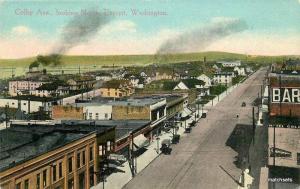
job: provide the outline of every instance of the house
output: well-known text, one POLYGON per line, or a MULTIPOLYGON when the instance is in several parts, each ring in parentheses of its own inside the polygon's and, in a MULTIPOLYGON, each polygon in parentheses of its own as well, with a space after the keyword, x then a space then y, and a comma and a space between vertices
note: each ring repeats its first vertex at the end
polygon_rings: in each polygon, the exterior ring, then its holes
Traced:
POLYGON ((12 80, 14 81, 9 81, 9 94, 12 96, 23 95, 27 95, 31 92, 30 91, 36 90, 36 89, 44 84, 49 83, 49 81, 44 81, 26 80, 12 80))
POLYGON ((165 72, 156 72, 154 77, 153 80, 169 80, 173 78, 172 74, 169 74, 165 72))
POLYGON ((215 73, 213 77, 213 83, 216 84, 230 85, 232 84, 232 80, 234 76, 234 73, 232 72, 218 72, 220 73, 215 73))
POLYGON ((216 63, 220 64, 224 67, 232 67, 241 66, 241 61, 239 60, 235 61, 219 61, 216 63))
POLYGON ((195 79, 187 79, 180 81, 174 88, 173 90, 184 90, 199 88, 203 87, 205 85, 204 81, 195 79))
POLYGON ((112 74, 108 73, 100 73, 98 74, 97 74, 95 78, 96 78, 97 81, 101 80, 106 81, 108 81, 112 79, 112 74))
POLYGON ((240 67, 236 66, 235 68, 234 66, 234 72, 238 73, 236 74, 242 76, 246 76, 246 72, 244 67, 240 67))
POLYGON ((132 95, 134 92, 134 88, 131 82, 127 80, 118 80, 114 79, 109 81, 108 81, 101 86, 100 89, 100 93, 102 97, 120 98, 132 95))
POLYGON ((142 72, 141 71, 140 76, 145 78, 149 76, 144 72, 142 72))
POLYGON ((207 87, 211 86, 212 82, 212 79, 208 76, 204 74, 201 74, 201 75, 197 77, 197 79, 205 82, 205 85, 203 86, 207 87))
POLYGON ((72 78, 67 81, 67 83, 70 87, 70 90, 82 90, 93 89, 94 87, 95 82, 96 84, 96 80, 93 78, 89 76, 80 76, 76 77, 75 75, 75 78, 72 78))
POLYGON ((53 83, 46 83, 35 89, 30 91, 30 95, 32 95, 42 97, 53 97, 64 96, 69 94, 69 86, 63 85, 61 85, 55 82, 51 82, 53 83))

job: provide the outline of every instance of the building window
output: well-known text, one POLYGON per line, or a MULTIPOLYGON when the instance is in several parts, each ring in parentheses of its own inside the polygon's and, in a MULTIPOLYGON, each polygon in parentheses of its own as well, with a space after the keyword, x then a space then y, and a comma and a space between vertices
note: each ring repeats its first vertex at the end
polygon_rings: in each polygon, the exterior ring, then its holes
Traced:
POLYGON ((40 174, 41 173, 37 174, 36 179, 36 189, 40 189, 40 174))
POLYGON ((69 157, 68 162, 68 172, 71 173, 73 169, 73 164, 72 157, 69 157))
POLYGON ((47 186, 47 170, 44 170, 43 173, 43 187, 47 186))
POLYGON ((96 120, 99 120, 99 113, 96 113, 96 120))
POLYGON ((107 151, 110 151, 111 149, 111 142, 109 141, 107 141, 107 151))
POLYGON ((102 149, 102 145, 100 145, 99 148, 99 156, 102 156, 103 154, 102 149))
POLYGON ((106 112, 105 114, 105 119, 109 118, 108 117, 108 114, 106 112))
POLYGON ((73 179, 69 179, 68 182, 68 189, 74 189, 74 179, 72 178, 73 179))
POLYGON ((17 183, 15 188, 17 189, 21 189, 21 183, 17 183))
POLYGON ((108 92, 107 95, 110 96, 110 92, 108 92))
POLYGON ((27 178, 24 182, 24 189, 29 189, 29 180, 27 178))
POLYGON ((62 162, 60 162, 59 165, 59 178, 62 178, 62 162))
POLYGON ((77 168, 81 167, 80 166, 80 153, 78 153, 77 156, 77 168))
POLYGON ((86 181, 85 176, 85 172, 81 172, 83 173, 80 173, 78 177, 79 177, 79 188, 81 189, 85 189, 85 179, 86 181))
POLYGON ((92 117, 92 113, 89 113, 89 118, 91 121, 92 117))
POLYGON ((82 165, 85 165, 85 151, 82 151, 82 165))
POLYGON ((90 177, 90 187, 94 186, 94 168, 92 165, 89 169, 90 177))
POLYGON ((93 147, 92 145, 89 149, 89 160, 92 161, 93 159, 93 147))
POLYGON ((53 181, 56 181, 56 165, 53 165, 52 170, 53 181))

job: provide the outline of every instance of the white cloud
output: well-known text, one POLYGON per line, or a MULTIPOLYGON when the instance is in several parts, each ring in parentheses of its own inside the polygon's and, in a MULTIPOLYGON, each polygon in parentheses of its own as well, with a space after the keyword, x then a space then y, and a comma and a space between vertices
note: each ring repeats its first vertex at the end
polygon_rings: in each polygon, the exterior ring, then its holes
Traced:
MULTIPOLYGON (((72 55, 105 55, 128 54, 153 54, 164 41, 178 35, 184 31, 173 30, 168 28, 164 28, 156 32, 141 33, 137 32, 126 35, 118 33, 112 37, 110 35, 104 36, 100 35, 86 43, 82 44, 71 49, 67 54, 72 55)), ((241 53, 245 53, 255 55, 278 55, 289 54, 300 55, 300 42, 299 33, 292 33, 285 35, 281 35, 273 33, 257 33, 243 32, 238 34, 232 35, 215 42, 202 51, 221 51, 241 53)), ((38 37, 34 35, 26 35, 26 37, 22 36, 12 38, 8 36, 0 38, 0 58, 16 58, 34 56, 49 53, 54 45, 55 40, 51 39, 47 40, 43 37, 38 37)))
POLYGON ((135 23, 129 20, 118 20, 120 21, 116 21, 109 23, 111 24, 106 25, 101 29, 100 33, 108 34, 113 33, 120 32, 124 32, 133 33, 137 31, 135 23))
POLYGON ((11 34, 20 35, 24 35, 32 33, 31 29, 29 27, 22 25, 18 25, 20 26, 13 27, 11 31, 13 33, 11 34))
POLYGON ((297 33, 282 35, 271 33, 259 34, 261 33, 254 33, 245 32, 234 35, 232 35, 215 42, 205 49, 207 51, 223 51, 240 53, 244 54, 259 55, 300 55, 300 41, 299 34, 297 33))

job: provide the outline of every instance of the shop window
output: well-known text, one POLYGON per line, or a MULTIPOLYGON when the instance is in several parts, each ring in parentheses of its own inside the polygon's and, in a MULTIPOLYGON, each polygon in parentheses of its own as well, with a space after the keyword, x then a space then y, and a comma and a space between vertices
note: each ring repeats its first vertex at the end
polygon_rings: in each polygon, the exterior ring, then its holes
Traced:
POLYGON ((94 168, 92 165, 89 169, 90 179, 90 187, 94 186, 94 168))
POLYGON ((69 179, 68 182, 68 189, 74 189, 74 179, 72 178, 73 179, 69 179))
POLYGON ((81 189, 85 189, 85 172, 83 172, 79 174, 79 188, 81 189))

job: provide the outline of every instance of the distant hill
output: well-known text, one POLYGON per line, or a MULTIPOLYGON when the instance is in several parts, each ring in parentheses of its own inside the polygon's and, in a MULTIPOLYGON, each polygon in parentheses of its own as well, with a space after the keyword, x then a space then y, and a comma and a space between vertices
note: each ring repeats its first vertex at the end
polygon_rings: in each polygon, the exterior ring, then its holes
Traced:
MULTIPOLYGON (((130 65, 143 65, 155 63, 161 64, 162 63, 175 63, 187 61, 195 61, 199 60, 202 61, 205 56, 207 61, 226 60, 240 60, 250 62, 265 63, 269 63, 279 61, 290 58, 300 57, 300 56, 255 56, 242 54, 222 52, 201 52, 199 53, 173 54, 163 55, 160 56, 156 55, 118 55, 96 56, 62 56, 63 67, 64 66, 92 65, 112 66, 114 64, 115 66, 130 65)), ((28 67, 31 62, 34 61, 35 57, 29 57, 31 58, 13 59, 0 59, 0 67, 28 67)))

